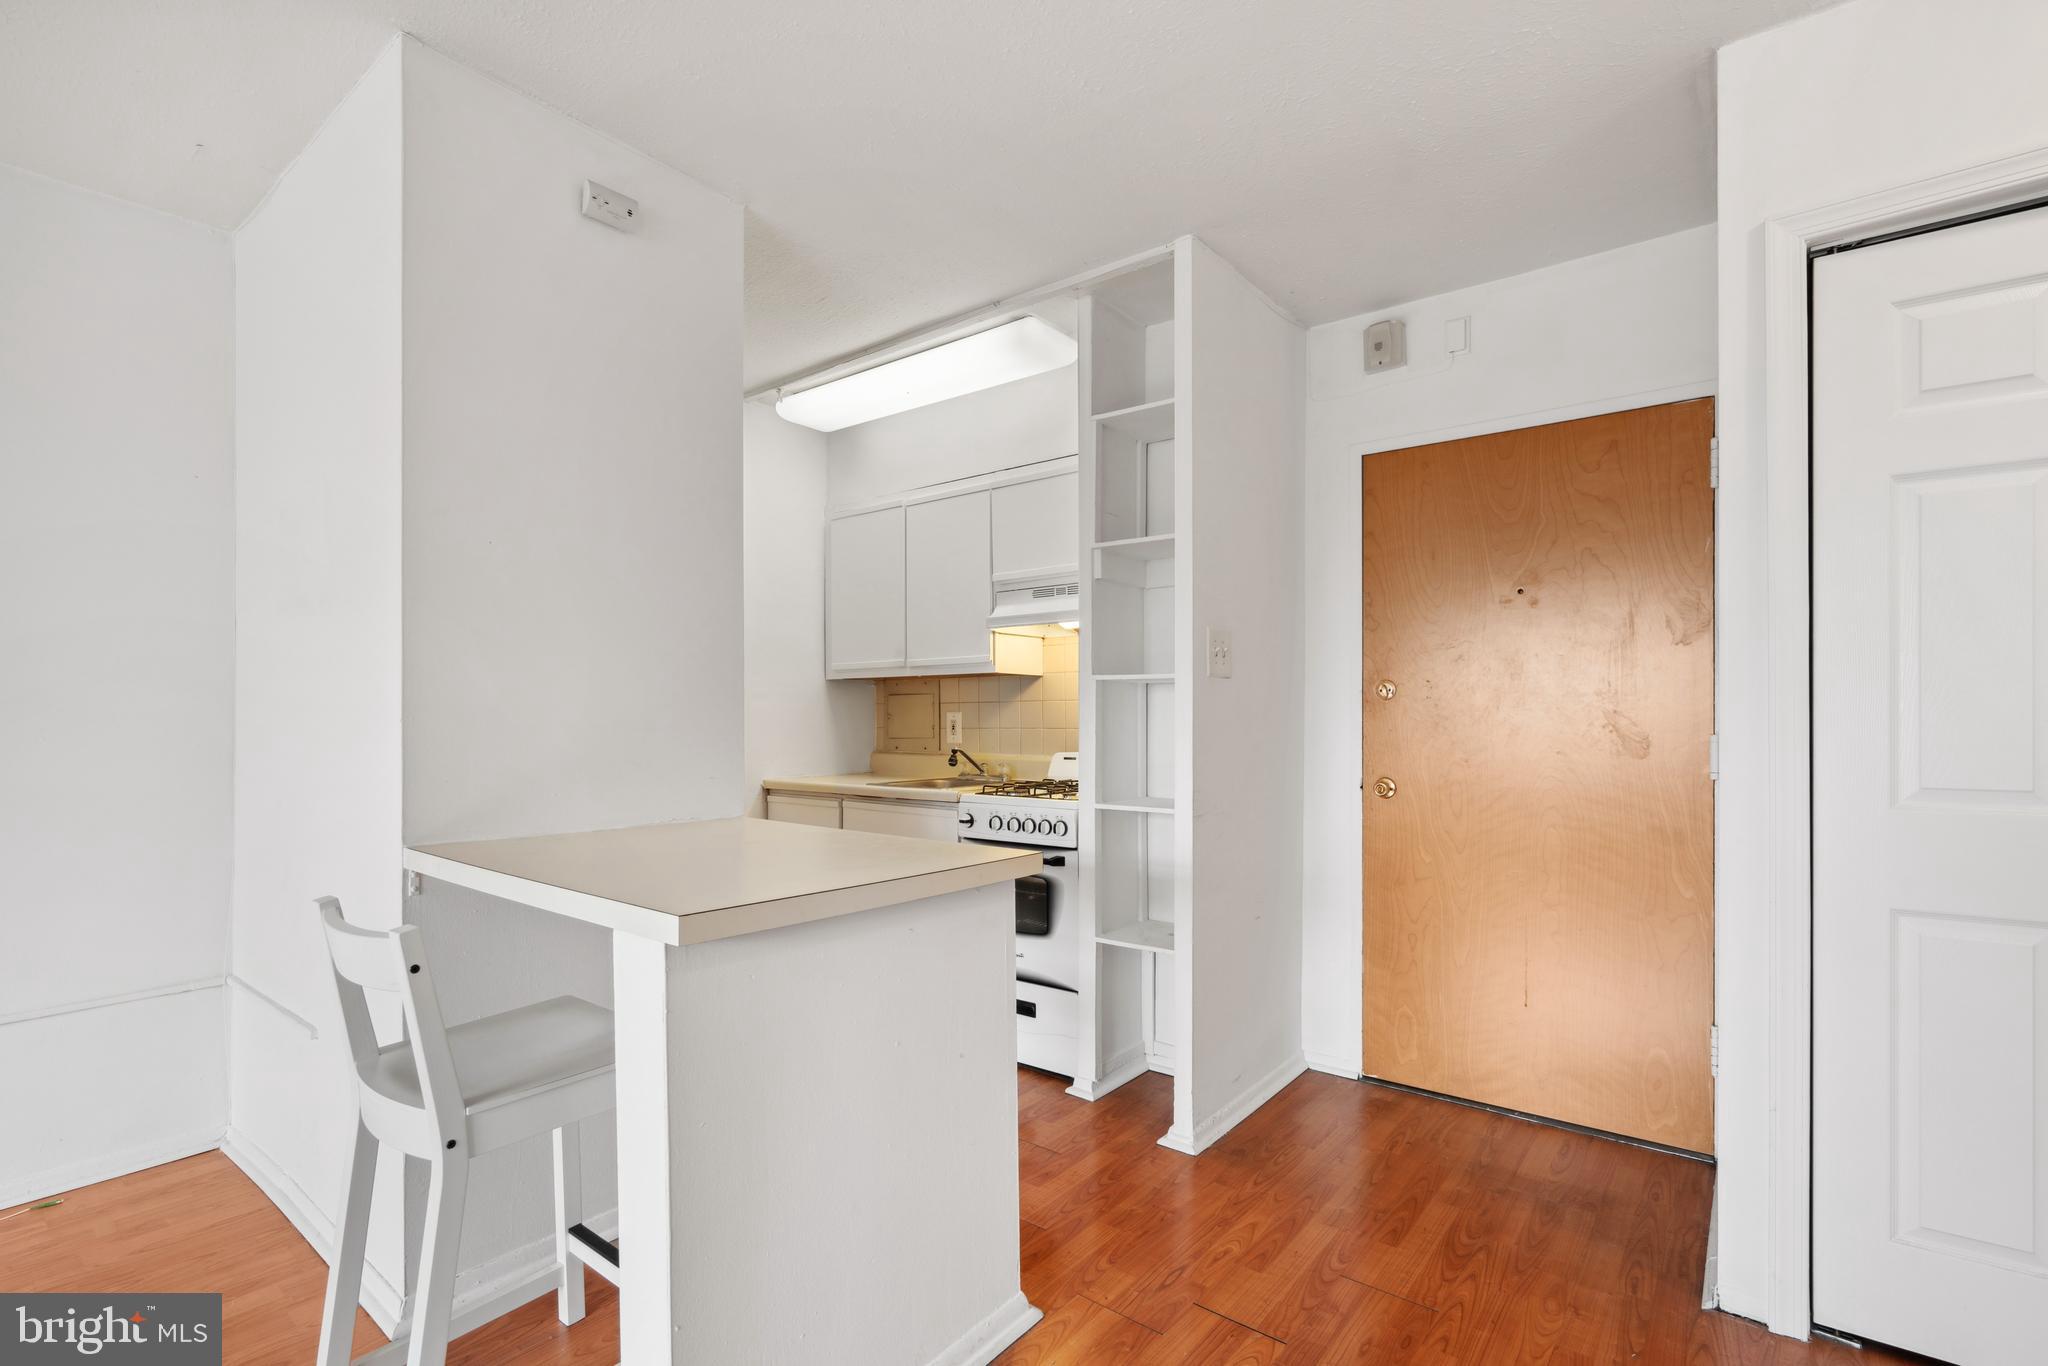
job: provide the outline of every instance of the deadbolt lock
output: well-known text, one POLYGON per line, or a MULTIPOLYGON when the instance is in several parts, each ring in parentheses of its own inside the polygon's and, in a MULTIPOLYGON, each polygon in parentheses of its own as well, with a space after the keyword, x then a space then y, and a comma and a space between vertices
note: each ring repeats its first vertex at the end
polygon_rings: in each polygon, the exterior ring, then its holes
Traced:
POLYGON ((1374 790, 1377 796, 1382 799, 1389 799, 1395 795, 1397 788, 1396 781, 1389 777, 1382 776, 1374 783, 1374 790))
POLYGON ((1378 696, 1383 699, 1390 700, 1394 698, 1397 690, 1394 682, 1389 679, 1383 679, 1378 684, 1376 690, 1378 696))

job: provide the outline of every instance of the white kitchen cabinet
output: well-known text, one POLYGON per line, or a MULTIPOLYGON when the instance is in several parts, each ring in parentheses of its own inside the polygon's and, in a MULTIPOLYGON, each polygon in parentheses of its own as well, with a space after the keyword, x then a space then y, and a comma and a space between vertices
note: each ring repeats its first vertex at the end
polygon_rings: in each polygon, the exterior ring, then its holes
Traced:
POLYGON ((1056 473, 997 485, 990 493, 991 554, 993 577, 997 581, 1050 577, 1062 573, 1079 574, 1079 474, 1070 467, 1056 473))
POLYGON ((841 799, 835 796, 770 792, 766 799, 767 816, 769 820, 806 824, 830 828, 842 828, 841 799))
POLYGON ((843 802, 842 824, 844 829, 953 842, 959 841, 959 815, 957 805, 950 803, 922 803, 893 799, 874 800, 848 797, 843 802))
POLYGON ((833 517, 828 524, 826 649, 828 677, 859 677, 903 671, 906 659, 905 509, 899 505, 833 517))
POLYGON ((991 607, 990 553, 990 492, 978 490, 912 502, 903 509, 905 580, 904 602, 905 667, 913 671, 988 671, 993 661, 988 619, 991 607))

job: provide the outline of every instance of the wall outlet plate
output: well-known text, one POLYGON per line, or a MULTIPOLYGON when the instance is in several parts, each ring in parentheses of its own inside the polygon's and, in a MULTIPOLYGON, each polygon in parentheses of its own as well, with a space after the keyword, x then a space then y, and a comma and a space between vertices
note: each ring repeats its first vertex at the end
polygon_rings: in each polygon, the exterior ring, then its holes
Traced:
POLYGON ((630 231, 637 225, 639 209, 637 201, 597 182, 586 180, 583 184, 581 212, 585 216, 619 229, 630 231))
POLYGON ((1231 636, 1229 631, 1212 627, 1207 630, 1207 673, 1209 677, 1230 678, 1233 672, 1233 660, 1231 636))

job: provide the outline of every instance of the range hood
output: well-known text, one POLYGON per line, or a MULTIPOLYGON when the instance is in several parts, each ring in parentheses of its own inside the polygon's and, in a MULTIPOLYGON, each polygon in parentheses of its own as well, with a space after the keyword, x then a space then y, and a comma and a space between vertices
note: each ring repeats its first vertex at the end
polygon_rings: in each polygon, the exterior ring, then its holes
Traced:
POLYGON ((994 607, 989 619, 990 630, 1015 630, 1021 627, 1056 625, 1076 621, 1080 614, 1078 570, 1007 581, 997 580, 994 585, 994 607))

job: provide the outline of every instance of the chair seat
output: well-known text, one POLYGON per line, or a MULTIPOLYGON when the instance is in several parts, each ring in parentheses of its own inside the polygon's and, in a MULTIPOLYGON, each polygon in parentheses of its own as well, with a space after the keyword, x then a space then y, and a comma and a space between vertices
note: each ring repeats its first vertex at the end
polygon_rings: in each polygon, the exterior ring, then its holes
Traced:
MULTIPOLYGON (((467 1114, 475 1115, 577 1081, 610 1073, 614 1066, 613 1013, 574 996, 561 996, 447 1029, 447 1043, 467 1114)), ((404 1042, 381 1049, 366 1085, 394 1102, 410 1108, 424 1105, 411 1046, 404 1042)))

